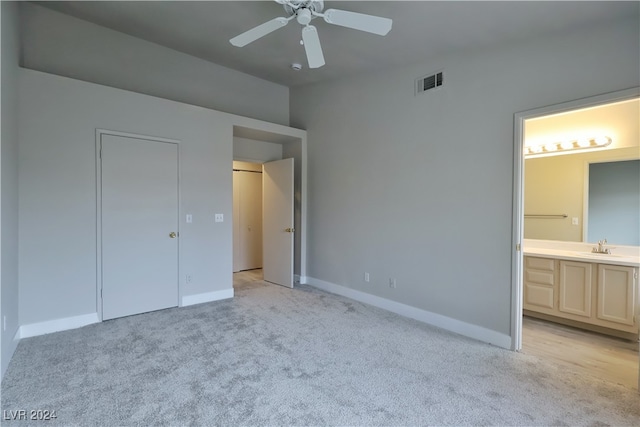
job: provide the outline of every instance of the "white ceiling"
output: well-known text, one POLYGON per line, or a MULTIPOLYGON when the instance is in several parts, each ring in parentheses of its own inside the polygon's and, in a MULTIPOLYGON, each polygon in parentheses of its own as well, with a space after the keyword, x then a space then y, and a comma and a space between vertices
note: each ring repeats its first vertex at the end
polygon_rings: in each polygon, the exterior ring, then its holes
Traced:
POLYGON ((243 48, 231 46, 229 39, 257 25, 279 16, 286 16, 282 6, 272 1, 135 1, 37 2, 43 6, 249 74, 287 86, 300 85, 408 64, 424 63, 432 56, 459 50, 475 49, 498 43, 508 43, 546 34, 567 32, 597 24, 607 24, 619 19, 638 19, 640 1, 617 2, 607 1, 566 2, 538 1, 533 2, 515 1, 486 2, 482 1, 325 1, 325 8, 341 9, 393 18, 393 29, 384 37, 327 24, 321 20, 314 21, 319 33, 326 61, 325 67, 311 70, 306 68, 306 58, 300 42, 301 26, 292 20, 287 26, 243 48), (304 64, 305 68, 298 72, 289 69, 292 62, 304 64))

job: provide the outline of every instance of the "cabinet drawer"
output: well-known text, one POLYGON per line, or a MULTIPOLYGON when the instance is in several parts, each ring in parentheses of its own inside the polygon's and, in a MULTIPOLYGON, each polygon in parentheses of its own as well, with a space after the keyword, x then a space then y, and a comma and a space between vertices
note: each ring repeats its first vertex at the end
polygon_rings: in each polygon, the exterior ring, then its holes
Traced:
POLYGON ((538 270, 555 271, 555 260, 547 258, 539 258, 526 256, 525 258, 526 264, 526 268, 534 269, 538 270))
POLYGON ((525 282, 533 282, 550 286, 554 286, 554 276, 553 272, 540 271, 530 270, 526 270, 525 282))
POLYGON ((532 283, 525 284, 526 287, 524 304, 527 309, 535 310, 540 307, 553 310, 554 306, 554 290, 552 287, 542 286, 532 283))

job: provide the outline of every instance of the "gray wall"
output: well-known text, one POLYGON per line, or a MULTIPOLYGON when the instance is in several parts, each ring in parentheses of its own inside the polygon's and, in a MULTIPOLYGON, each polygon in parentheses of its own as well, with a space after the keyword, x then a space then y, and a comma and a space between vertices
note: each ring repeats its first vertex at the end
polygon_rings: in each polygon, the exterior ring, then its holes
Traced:
POLYGON ((565 35, 424 59, 424 64, 323 84, 291 88, 291 124, 308 130, 308 260, 308 276, 386 298, 510 335, 512 224, 513 146, 514 113, 639 85, 640 37, 636 16, 627 21, 565 35), (444 69, 445 87, 414 97, 414 79, 444 69), (389 277, 397 278, 397 290, 387 286, 389 277), (371 283, 363 282, 364 271, 371 273, 371 283))
POLYGON ((263 141, 259 141, 238 137, 233 137, 233 156, 234 160, 249 161, 259 163, 282 159, 282 155, 283 149, 282 144, 263 141))
POLYGON ((226 68, 161 46, 29 3, 22 3, 21 7, 22 27, 22 66, 28 68, 120 88, 281 124, 288 125, 289 88, 226 68))
POLYGON ((2 1, 1 6, 1 122, 0 154, 1 158, 1 213, 1 237, 0 256, 1 260, 0 297, 2 319, 0 319, 0 342, 1 346, 0 363, 0 381, 4 374, 17 344, 13 339, 19 326, 18 300, 19 296, 18 273, 18 73, 19 43, 18 8, 16 3, 2 1), (6 318, 6 331, 2 325, 4 318, 6 318))
POLYGON ((95 128, 157 136, 180 140, 180 287, 182 297, 232 289, 232 146, 233 122, 228 114, 30 70, 22 69, 20 76, 20 134, 19 167, 20 189, 19 199, 20 219, 20 320, 22 325, 88 314, 96 312, 96 168, 95 128), (225 223, 214 223, 214 213, 224 213, 225 223), (185 224, 185 213, 193 214, 193 224, 185 224), (186 284, 183 277, 187 272, 192 275, 192 284, 186 284))
POLYGON ((589 175, 588 242, 594 242, 606 238, 610 243, 636 246, 640 246, 640 160, 600 163, 593 163, 589 165, 589 175))

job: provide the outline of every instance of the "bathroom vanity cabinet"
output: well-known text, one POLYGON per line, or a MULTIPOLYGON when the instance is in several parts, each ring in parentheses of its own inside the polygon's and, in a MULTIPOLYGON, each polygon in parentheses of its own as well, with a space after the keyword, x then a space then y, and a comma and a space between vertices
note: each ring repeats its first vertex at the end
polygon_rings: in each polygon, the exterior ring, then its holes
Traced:
POLYGON ((525 314, 602 332, 630 339, 637 339, 638 333, 637 317, 639 308, 638 295, 638 267, 608 264, 587 261, 529 256, 524 256, 524 297, 523 306, 525 314))

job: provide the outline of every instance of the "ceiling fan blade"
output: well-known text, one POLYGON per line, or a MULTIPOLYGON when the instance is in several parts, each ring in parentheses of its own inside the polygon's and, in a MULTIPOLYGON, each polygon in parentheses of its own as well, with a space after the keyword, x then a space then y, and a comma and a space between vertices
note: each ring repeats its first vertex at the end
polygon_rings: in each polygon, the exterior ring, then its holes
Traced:
POLYGON ((323 17, 327 23, 372 33, 384 36, 392 29, 392 19, 346 11, 333 9, 329 9, 324 12, 323 17))
POLYGON ((279 17, 271 20, 249 30, 229 40, 231 44, 238 47, 243 47, 252 42, 286 25, 290 19, 279 17))
POLYGON ((325 63, 324 57, 317 30, 314 26, 308 25, 302 29, 302 37, 308 61, 309 68, 317 68, 322 67, 325 63))

